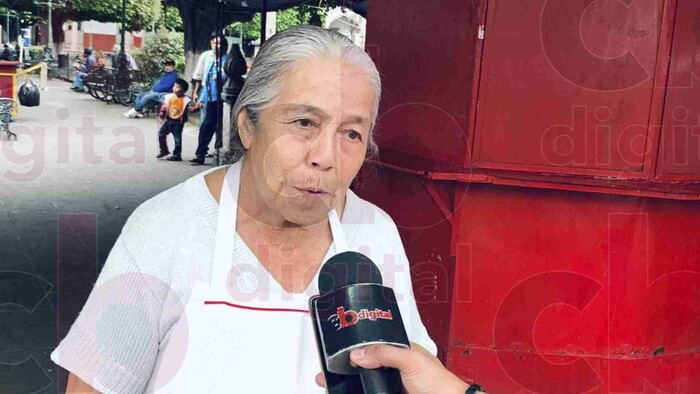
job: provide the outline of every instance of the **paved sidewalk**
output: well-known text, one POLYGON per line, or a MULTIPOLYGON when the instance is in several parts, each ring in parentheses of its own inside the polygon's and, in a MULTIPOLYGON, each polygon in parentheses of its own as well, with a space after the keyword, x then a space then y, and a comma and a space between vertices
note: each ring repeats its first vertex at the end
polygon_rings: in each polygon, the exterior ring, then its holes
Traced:
POLYGON ((40 108, 21 108, 12 125, 12 131, 19 135, 17 142, 0 141, 0 297, 7 298, 0 301, 0 393, 57 393, 65 382, 48 356, 60 337, 64 335, 77 314, 126 219, 139 204, 158 193, 212 166, 191 166, 187 161, 194 154, 198 129, 193 125, 186 127, 183 137, 183 162, 170 162, 154 159, 158 151, 156 118, 126 119, 122 115, 126 108, 117 104, 105 104, 88 95, 69 91, 67 83, 55 79, 42 94, 40 108))

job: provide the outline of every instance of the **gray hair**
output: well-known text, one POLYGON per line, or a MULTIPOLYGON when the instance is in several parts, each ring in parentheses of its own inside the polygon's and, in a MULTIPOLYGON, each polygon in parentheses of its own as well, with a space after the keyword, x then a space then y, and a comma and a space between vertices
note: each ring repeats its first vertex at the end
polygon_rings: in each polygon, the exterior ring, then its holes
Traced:
POLYGON ((246 80, 232 111, 230 126, 231 136, 224 161, 229 164, 238 161, 246 152, 239 134, 237 119, 241 111, 245 110, 249 120, 255 129, 260 119, 260 112, 278 95, 283 77, 288 69, 297 61, 326 56, 337 57, 348 63, 362 67, 368 75, 375 90, 375 102, 371 114, 371 124, 367 147, 368 155, 375 155, 378 151, 373 132, 377 116, 381 92, 381 80, 375 64, 364 50, 359 47, 346 37, 335 31, 308 25, 298 25, 290 28, 276 34, 264 43, 256 57, 253 66, 247 75, 246 80))

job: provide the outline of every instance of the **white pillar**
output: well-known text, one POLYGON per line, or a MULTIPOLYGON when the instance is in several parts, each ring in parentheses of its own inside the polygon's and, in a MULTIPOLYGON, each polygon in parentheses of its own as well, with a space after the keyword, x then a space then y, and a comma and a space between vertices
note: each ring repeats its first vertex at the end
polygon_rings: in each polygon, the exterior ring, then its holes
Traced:
POLYGON ((273 35, 276 33, 276 18, 277 12, 268 12, 266 15, 266 32, 265 36, 267 40, 268 39, 273 35))
POLYGON ((79 46, 78 37, 78 23, 76 22, 71 22, 71 31, 70 29, 71 35, 71 51, 78 51, 79 46))

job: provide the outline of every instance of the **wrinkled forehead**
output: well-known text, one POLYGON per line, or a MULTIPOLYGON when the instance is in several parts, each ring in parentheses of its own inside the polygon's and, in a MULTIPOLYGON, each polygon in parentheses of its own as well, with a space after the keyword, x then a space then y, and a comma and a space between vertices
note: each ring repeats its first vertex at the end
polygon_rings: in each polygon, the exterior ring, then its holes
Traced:
POLYGON ((297 61, 290 66, 282 77, 277 95, 269 105, 277 106, 302 105, 317 108, 335 117, 360 116, 370 121, 376 98, 376 93, 370 78, 366 71, 359 65, 347 62, 337 57, 323 57, 297 61))

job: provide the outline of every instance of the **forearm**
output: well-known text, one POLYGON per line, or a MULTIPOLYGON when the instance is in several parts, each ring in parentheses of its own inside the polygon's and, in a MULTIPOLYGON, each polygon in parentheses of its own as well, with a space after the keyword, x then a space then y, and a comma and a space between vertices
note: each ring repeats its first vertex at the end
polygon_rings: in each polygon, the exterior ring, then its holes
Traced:
POLYGON ((455 379, 447 384, 443 389, 439 391, 440 393, 451 394, 465 394, 469 386, 470 385, 462 381, 455 377, 455 379))
POLYGON ((66 388, 66 394, 100 394, 99 392, 76 376, 70 372, 66 388))

